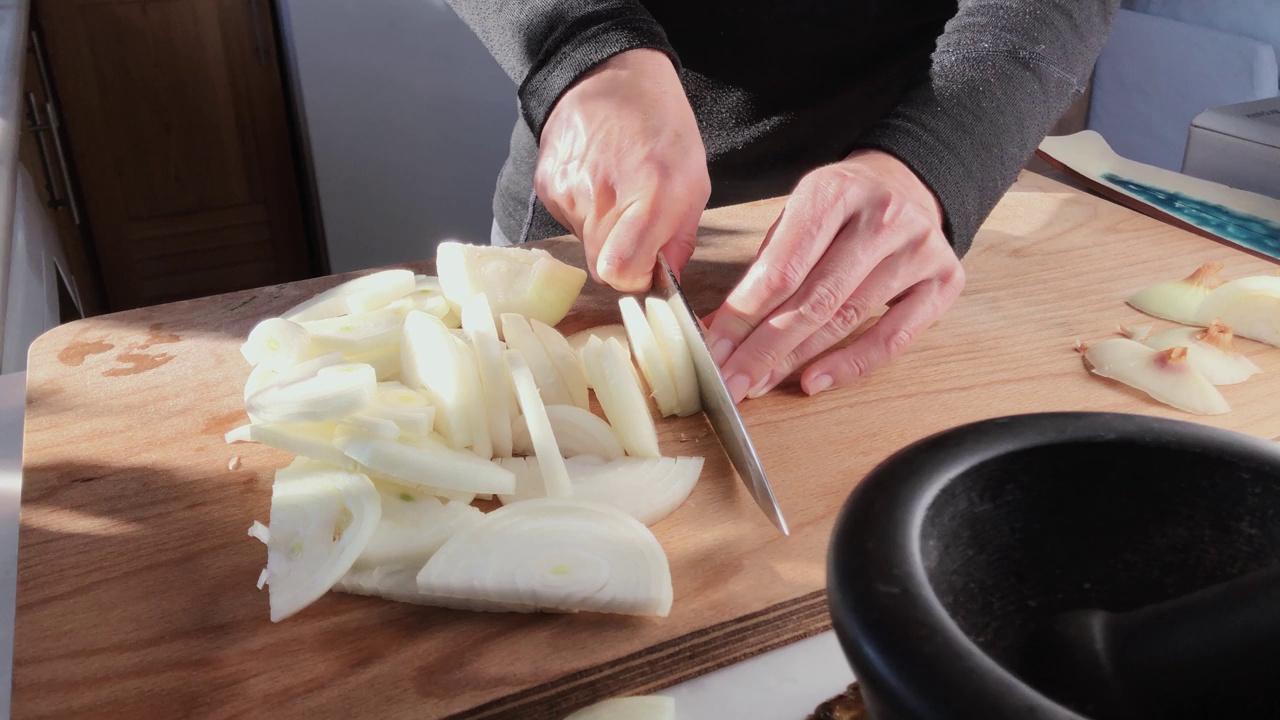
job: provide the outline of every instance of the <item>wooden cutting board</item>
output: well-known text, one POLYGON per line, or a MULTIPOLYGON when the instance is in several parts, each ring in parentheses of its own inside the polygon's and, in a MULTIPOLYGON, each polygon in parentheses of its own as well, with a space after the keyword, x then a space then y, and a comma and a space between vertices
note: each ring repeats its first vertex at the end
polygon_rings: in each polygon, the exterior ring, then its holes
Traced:
MULTIPOLYGON (((897 363, 850 388, 805 399, 793 382, 741 407, 794 535, 779 536, 740 486, 702 416, 659 423, 664 453, 706 455, 705 475, 688 502, 653 529, 671 559, 676 600, 670 618, 654 619, 593 615, 494 615, 428 609, 333 593, 280 625, 268 621, 267 594, 253 587, 266 553, 245 531, 254 519, 267 520, 272 472, 291 457, 264 447, 223 444, 223 433, 244 421, 241 392, 248 370, 237 349, 252 325, 338 281, 326 278, 127 312, 60 326, 33 344, 29 365, 14 669, 13 717, 386 718, 556 718, 602 697, 656 690, 825 630, 824 566, 833 519, 852 488, 875 464, 914 440, 961 423, 1007 414, 1067 410, 1123 411, 1182 418, 1275 439, 1280 433, 1280 350, 1241 341, 1265 374, 1223 391, 1235 410, 1212 419, 1188 416, 1085 372, 1073 344, 1114 335, 1117 324, 1147 322, 1122 300, 1144 284, 1182 277, 1205 260, 1221 260, 1228 277, 1276 272, 1277 266, 1031 174, 1024 174, 988 220, 965 263, 969 286, 954 308, 897 363)), ((711 310, 737 279, 782 205, 778 199, 708 212, 685 283, 700 313, 711 310)), ((590 286, 561 328, 567 332, 617 320, 616 294, 590 286)), ((582 264, 576 243, 548 243, 558 256, 582 264)))

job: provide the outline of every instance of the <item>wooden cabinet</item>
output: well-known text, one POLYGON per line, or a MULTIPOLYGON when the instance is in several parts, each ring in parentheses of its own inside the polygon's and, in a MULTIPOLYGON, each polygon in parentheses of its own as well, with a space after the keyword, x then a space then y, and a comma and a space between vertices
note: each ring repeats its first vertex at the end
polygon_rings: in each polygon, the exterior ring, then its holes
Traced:
POLYGON ((309 277, 317 272, 305 233, 289 120, 268 0, 35 0, 33 17, 44 43, 89 228, 108 309, 114 311, 309 277))

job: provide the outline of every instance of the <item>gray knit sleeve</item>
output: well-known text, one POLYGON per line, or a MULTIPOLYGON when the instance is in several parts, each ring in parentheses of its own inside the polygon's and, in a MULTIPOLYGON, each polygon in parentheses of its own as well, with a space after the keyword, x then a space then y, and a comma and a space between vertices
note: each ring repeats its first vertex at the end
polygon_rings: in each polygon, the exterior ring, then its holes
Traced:
POLYGON ((561 95, 576 79, 607 59, 628 50, 645 48, 663 51, 677 64, 678 60, 662 28, 638 0, 449 0, 450 6, 478 36, 490 52, 518 86, 521 114, 537 139, 550 112, 561 95))
POLYGON ((958 255, 963 256, 982 222, 1009 187, 1047 132, 1084 89, 1093 66, 1107 38, 1119 0, 960 0, 958 13, 947 23, 934 51, 928 77, 906 95, 894 110, 859 139, 858 147, 879 149, 894 155, 914 170, 938 197, 946 215, 946 233, 958 255))

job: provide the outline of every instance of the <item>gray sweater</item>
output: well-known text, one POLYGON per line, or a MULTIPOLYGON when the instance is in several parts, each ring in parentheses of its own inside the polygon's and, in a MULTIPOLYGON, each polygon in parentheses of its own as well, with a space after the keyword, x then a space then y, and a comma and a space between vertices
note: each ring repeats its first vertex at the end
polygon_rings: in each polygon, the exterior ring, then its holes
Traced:
POLYGON ((945 215, 945 230, 958 255, 965 254, 977 230, 1050 128, 1082 90, 1109 31, 1118 0, 706 0, 449 0, 517 84, 521 111, 495 194, 494 209, 499 228, 512 243, 567 234, 536 197, 532 185, 539 133, 557 99, 578 77, 607 58, 630 49, 649 48, 665 52, 675 64, 701 129, 712 183, 711 207, 787 194, 805 173, 864 147, 888 151, 912 168, 940 199, 945 215))

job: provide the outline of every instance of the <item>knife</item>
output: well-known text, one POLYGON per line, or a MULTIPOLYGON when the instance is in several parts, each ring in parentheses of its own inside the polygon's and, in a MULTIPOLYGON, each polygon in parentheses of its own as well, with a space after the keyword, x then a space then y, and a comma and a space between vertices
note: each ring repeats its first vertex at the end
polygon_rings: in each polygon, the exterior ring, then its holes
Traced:
POLYGON ((683 332, 691 354, 700 390, 703 409, 739 477, 757 504, 769 519, 785 536, 789 536, 789 530, 747 430, 707 345, 703 328, 665 257, 659 252, 653 287, 668 301, 683 332))

